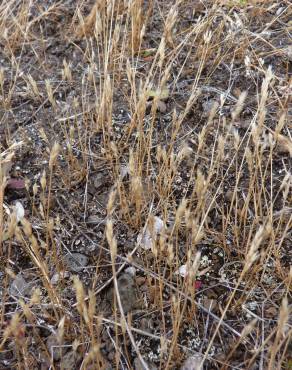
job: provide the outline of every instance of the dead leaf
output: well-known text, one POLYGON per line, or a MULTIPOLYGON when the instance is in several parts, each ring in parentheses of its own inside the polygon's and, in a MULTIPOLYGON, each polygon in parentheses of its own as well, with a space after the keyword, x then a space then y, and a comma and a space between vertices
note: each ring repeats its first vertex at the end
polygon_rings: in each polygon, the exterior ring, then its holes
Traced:
POLYGON ((280 153, 289 153, 289 154, 292 158, 292 141, 287 137, 283 135, 279 134, 278 134, 276 138, 277 142, 277 149, 279 152, 280 153))
POLYGON ((24 207, 23 206, 21 202, 19 201, 18 200, 15 204, 15 210, 16 216, 16 220, 19 221, 24 217, 25 213, 24 207))
POLYGON ((277 317, 279 313, 279 309, 274 306, 271 306, 265 310, 265 317, 270 318, 275 318, 277 317))
POLYGON ((162 219, 156 216, 153 219, 153 228, 151 228, 149 224, 147 226, 145 231, 140 233, 137 238, 137 243, 141 245, 141 247, 145 250, 150 250, 151 248, 155 243, 157 239, 157 236, 165 227, 166 226, 162 219))
POLYGON ((25 189, 25 183, 24 179, 22 179, 10 178, 7 182, 7 188, 15 190, 20 190, 25 189))
POLYGON ((158 109, 161 113, 165 113, 167 109, 166 105, 163 101, 159 100, 158 99, 157 104, 158 109))

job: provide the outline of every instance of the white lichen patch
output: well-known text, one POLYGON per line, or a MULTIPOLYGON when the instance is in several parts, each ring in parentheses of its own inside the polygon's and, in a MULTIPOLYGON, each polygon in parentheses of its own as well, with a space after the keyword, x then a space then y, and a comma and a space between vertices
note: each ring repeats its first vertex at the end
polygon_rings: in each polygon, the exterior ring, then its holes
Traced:
POLYGON ((206 254, 204 257, 203 255, 200 261, 200 266, 203 267, 208 267, 212 262, 211 258, 210 260, 209 258, 206 254))

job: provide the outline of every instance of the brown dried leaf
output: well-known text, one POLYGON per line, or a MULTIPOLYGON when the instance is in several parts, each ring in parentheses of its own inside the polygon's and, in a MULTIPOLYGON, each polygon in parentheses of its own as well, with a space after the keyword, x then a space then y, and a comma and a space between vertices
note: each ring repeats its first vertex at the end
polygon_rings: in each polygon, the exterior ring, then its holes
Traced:
POLYGON ((167 109, 167 107, 165 103, 163 101, 159 100, 158 99, 157 104, 158 109, 161 113, 165 113, 167 109))
POLYGON ((279 309, 278 308, 274 306, 271 306, 265 310, 265 317, 270 318, 275 318, 277 317, 279 313, 279 309))
POLYGON ((280 153, 289 153, 289 154, 292 158, 292 141, 287 137, 283 135, 279 134, 278 134, 276 138, 277 142, 277 148, 280 153))

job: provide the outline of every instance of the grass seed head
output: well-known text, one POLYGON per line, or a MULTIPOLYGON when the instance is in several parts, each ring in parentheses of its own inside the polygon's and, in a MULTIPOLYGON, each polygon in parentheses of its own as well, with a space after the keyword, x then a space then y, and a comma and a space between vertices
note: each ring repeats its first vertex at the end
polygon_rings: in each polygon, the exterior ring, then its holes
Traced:
POLYGON ((258 259, 259 255, 258 251, 261 244, 264 239, 270 235, 272 228, 270 224, 265 224, 267 225, 261 225, 255 235, 253 241, 252 239, 251 245, 246 255, 244 268, 243 272, 247 272, 255 261, 258 259))
POLYGON ((33 188, 33 195, 36 196, 38 191, 38 187, 37 183, 34 183, 33 188))
POLYGON ((241 93, 239 97, 235 108, 233 112, 232 113, 232 117, 233 121, 237 119, 242 111, 244 106, 244 102, 245 102, 247 96, 247 92, 245 91, 241 93))
POLYGON ((27 75, 28 85, 28 89, 29 91, 31 87, 33 92, 36 98, 40 98, 41 96, 41 95, 36 82, 30 74, 27 75))
POLYGON ((45 80, 45 84, 48 97, 48 99, 54 109, 56 109, 57 106, 56 103, 54 96, 53 91, 51 84, 49 80, 45 80))
POLYGON ((117 243, 113 233, 113 223, 111 219, 108 219, 106 225, 106 236, 108 244, 109 244, 112 261, 114 261, 116 257, 117 253, 117 243))
POLYGON ((71 65, 67 63, 66 59, 64 59, 63 62, 63 66, 62 75, 63 79, 68 81, 71 82, 72 82, 72 74, 70 66, 71 65))
POLYGON ((55 142, 53 146, 50 154, 49 165, 50 170, 52 170, 53 167, 56 162, 57 157, 60 151, 60 147, 59 143, 55 142))

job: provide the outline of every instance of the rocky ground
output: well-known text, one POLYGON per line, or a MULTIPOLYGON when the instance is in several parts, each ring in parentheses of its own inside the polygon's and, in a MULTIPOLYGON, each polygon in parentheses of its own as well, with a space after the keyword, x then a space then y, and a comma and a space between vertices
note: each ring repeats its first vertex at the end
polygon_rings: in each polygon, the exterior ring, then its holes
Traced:
POLYGON ((0 3, 0 176, 1 314, 0 367, 7 369, 165 369, 197 370, 204 369, 291 369, 291 214, 291 171, 292 141, 291 136, 292 4, 288 1, 118 1, 99 2, 93 24, 87 17, 94 3, 77 1, 10 1, 0 3))

